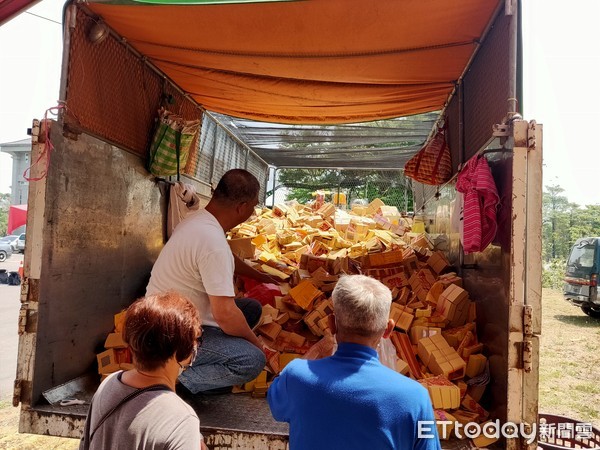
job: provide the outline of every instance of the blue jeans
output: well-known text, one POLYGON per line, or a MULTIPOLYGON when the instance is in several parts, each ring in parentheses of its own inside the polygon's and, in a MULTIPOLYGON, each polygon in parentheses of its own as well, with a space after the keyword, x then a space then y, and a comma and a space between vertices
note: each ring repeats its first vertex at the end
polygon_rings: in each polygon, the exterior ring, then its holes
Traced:
MULTIPOLYGON (((203 343, 193 364, 179 376, 179 380, 191 393, 195 394, 201 391, 243 384, 254 379, 264 368, 266 362, 264 352, 243 338, 236 337, 225 334, 219 327, 205 326, 203 330, 203 343)), ((244 315, 248 324, 251 328, 255 326, 260 318, 262 307, 259 302, 253 299, 236 299, 237 305, 244 315)))

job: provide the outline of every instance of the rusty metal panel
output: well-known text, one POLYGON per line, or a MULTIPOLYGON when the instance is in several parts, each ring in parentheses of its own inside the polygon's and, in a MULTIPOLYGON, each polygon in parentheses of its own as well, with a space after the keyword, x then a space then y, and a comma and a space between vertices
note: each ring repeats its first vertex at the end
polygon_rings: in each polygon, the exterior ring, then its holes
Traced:
MULTIPOLYGON (((539 404, 539 368, 540 346, 540 338, 537 334, 528 338, 531 345, 531 371, 523 374, 523 403, 522 422, 530 425, 537 424, 539 404)), ((529 446, 529 450, 533 450, 538 447, 535 441, 529 446)))
MULTIPOLYGON (((46 178, 36 181, 29 182, 27 229, 25 253, 24 258, 24 277, 21 287, 19 320, 18 329, 19 338, 16 377, 14 385, 13 405, 18 407, 18 403, 31 404, 34 368, 37 346, 39 283, 44 239, 46 178)), ((44 145, 38 141, 41 134, 40 121, 34 120, 32 127, 32 148, 31 161, 41 161, 32 167, 30 174, 32 178, 41 178, 42 174, 45 169, 45 159, 40 159, 43 154, 44 145)))
POLYGON ((19 422, 19 432, 26 433, 74 438, 79 439, 83 432, 86 416, 66 413, 58 414, 52 410, 36 410, 23 407, 21 410, 19 422))
POLYGON ((526 302, 533 310, 532 315, 532 334, 541 334, 541 288, 542 268, 541 264, 542 242, 541 232, 542 228, 542 204, 543 186, 542 167, 543 145, 543 126, 533 121, 529 123, 527 145, 528 149, 527 188, 527 228, 528 232, 527 241, 528 266, 526 302))
MULTIPOLYGON (((522 145, 520 136, 527 136, 528 123, 524 121, 517 121, 512 124, 515 142, 513 150, 513 181, 512 224, 512 247, 510 264, 511 268, 509 307, 508 379, 507 402, 507 422, 520 423, 523 417, 523 398, 524 394, 523 377, 523 350, 527 344, 524 340, 524 325, 525 295, 528 263, 527 254, 527 147, 522 145)), ((507 442, 507 449, 520 449, 520 442, 510 438, 507 442)))
MULTIPOLYGON (((542 164, 543 148, 542 141, 543 133, 542 126, 532 121, 528 124, 526 145, 528 150, 527 167, 527 222, 526 255, 527 267, 525 297, 526 308, 530 311, 530 324, 524 331, 524 340, 530 344, 532 349, 530 357, 530 371, 525 366, 523 376, 523 390, 522 421, 531 424, 537 423, 538 411, 539 381, 539 353, 541 329, 541 281, 542 241, 541 237, 542 221, 542 164)), ((536 445, 531 444, 530 450, 536 445)))
POLYGON ((151 176, 145 171, 141 158, 82 133, 76 141, 64 138, 58 125, 52 128, 51 136, 55 149, 53 153, 47 178, 43 209, 35 212, 43 215, 41 254, 41 272, 39 281, 37 338, 33 379, 32 404, 36 403, 43 391, 80 375, 95 364, 95 355, 113 326, 113 315, 144 293, 151 268, 163 244, 163 217, 165 203, 151 176))
POLYGON ((44 139, 45 129, 41 130, 41 124, 39 120, 34 120, 32 126, 32 148, 31 161, 40 161, 32 166, 30 170, 30 175, 32 179, 43 178, 38 181, 29 182, 27 226, 26 239, 27 245, 24 251, 24 273, 26 277, 30 277, 36 279, 40 279, 42 247, 44 237, 43 230, 45 218, 44 217, 44 211, 46 188, 46 179, 42 177, 44 170, 47 156, 45 157, 44 143, 39 141, 44 139))
POLYGON ((213 434, 204 434, 206 443, 209 448, 213 450, 285 450, 289 449, 287 437, 281 436, 276 436, 264 434, 255 434, 236 432, 218 432, 213 434))

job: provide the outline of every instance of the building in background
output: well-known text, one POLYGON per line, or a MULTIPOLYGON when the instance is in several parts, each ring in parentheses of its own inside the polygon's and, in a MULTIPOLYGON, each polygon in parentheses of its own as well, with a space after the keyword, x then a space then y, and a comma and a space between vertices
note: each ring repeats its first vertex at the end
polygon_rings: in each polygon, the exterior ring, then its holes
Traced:
POLYGON ((28 200, 28 183, 23 176, 23 174, 30 164, 31 154, 31 138, 27 138, 22 140, 4 143, 0 143, 0 151, 8 154, 12 156, 12 177, 10 189, 11 189, 11 205, 26 205, 28 200))

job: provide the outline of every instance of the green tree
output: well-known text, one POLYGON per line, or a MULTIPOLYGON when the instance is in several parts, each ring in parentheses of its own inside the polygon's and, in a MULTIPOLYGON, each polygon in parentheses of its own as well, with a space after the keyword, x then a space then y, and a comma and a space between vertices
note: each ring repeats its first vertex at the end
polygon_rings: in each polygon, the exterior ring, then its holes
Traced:
MULTIPOLYGON (((278 127, 271 131, 270 139, 277 142, 277 146, 272 148, 283 161, 286 155, 305 158, 307 162, 306 167, 317 166, 335 166, 330 169, 284 169, 278 172, 277 189, 283 187, 287 188, 287 200, 294 199, 304 204, 313 198, 312 193, 319 189, 346 194, 348 205, 357 197, 369 201, 380 197, 387 205, 396 206, 402 211, 413 211, 412 191, 401 170, 362 170, 344 169, 344 167, 366 167, 375 160, 379 167, 399 168, 407 153, 419 148, 427 138, 439 115, 438 111, 408 117, 354 124, 340 125, 333 125, 325 127, 301 126, 278 127)), ((274 192, 268 192, 268 197, 274 192)))
POLYGON ((6 193, 0 193, 0 236, 6 235, 8 222, 8 215, 10 204, 10 194, 6 193))
POLYGON ((567 197, 563 196, 564 189, 557 185, 546 186, 546 190, 543 194, 543 246, 544 260, 549 261, 561 256, 564 256, 570 246, 570 236, 568 232, 572 220, 571 213, 576 205, 570 204, 567 197))
POLYGON ((559 288, 563 281, 566 262, 572 246, 578 238, 590 236, 600 236, 600 205, 588 205, 584 207, 568 201, 567 197, 563 195, 564 189, 557 185, 546 186, 543 196, 543 228, 542 232, 544 269, 542 282, 544 287, 559 288))
POLYGON ((358 198, 370 201, 379 197, 386 205, 397 206, 399 210, 412 210, 413 206, 412 192, 402 171, 352 170, 322 169, 285 169, 278 172, 278 180, 279 186, 288 188, 287 200, 294 199, 301 203, 305 203, 313 198, 312 192, 321 189, 335 193, 339 192, 346 194, 348 204, 358 198))

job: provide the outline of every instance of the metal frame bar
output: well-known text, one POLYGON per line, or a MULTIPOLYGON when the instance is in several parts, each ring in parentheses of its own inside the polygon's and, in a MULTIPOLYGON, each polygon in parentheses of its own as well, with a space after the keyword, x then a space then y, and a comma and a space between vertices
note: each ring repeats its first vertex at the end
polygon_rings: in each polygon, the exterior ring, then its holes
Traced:
POLYGON ((265 170, 264 181, 264 185, 265 187, 264 192, 262 205, 266 205, 267 194, 268 190, 268 181, 271 168, 269 167, 268 166, 266 172, 265 170))
POLYGON ((272 200, 271 207, 273 208, 275 204, 275 195, 276 191, 278 188, 276 185, 277 177, 277 173, 279 169, 280 168, 275 167, 274 170, 273 177, 273 181, 272 200))
POLYGON ((293 169, 316 170, 326 170, 330 169, 335 170, 370 170, 393 171, 404 170, 404 167, 388 167, 382 168, 378 167, 374 167, 346 166, 342 168, 338 167, 324 166, 276 166, 277 170, 284 169, 293 169))
MULTIPOLYGON (((524 389, 523 388, 522 347, 524 341, 523 318, 525 299, 525 291, 526 275, 528 264, 526 251, 527 233, 527 160, 528 148, 523 145, 527 135, 527 121, 514 121, 513 126, 513 134, 515 138, 512 163, 513 176, 512 181, 512 209, 511 213, 512 221, 511 237, 510 284, 508 295, 508 358, 507 373, 508 377, 506 398, 507 406, 506 422, 520 423, 522 419, 524 389)), ((507 450, 516 450, 520 448, 520 441, 516 439, 507 439, 506 444, 507 450)))
POLYGON ((212 152, 210 160, 209 178, 209 182, 212 187, 213 182, 214 168, 217 149, 217 128, 216 123, 213 132, 212 152))
MULTIPOLYGON (((526 251, 527 271, 525 275, 525 307, 530 311, 531 323, 529 328, 527 324, 524 325, 524 344, 530 347, 531 353, 530 370, 524 364, 523 386, 522 422, 530 425, 537 422, 538 410, 539 371, 539 352, 541 329, 541 313, 542 305, 541 290, 542 269, 541 265, 542 245, 541 231, 542 225, 542 213, 541 209, 543 193, 542 170, 543 163, 542 126, 532 121, 528 125, 527 140, 528 155, 527 162, 527 182, 526 251)), ((529 450, 534 450, 538 445, 534 442, 529 446, 529 450)))

